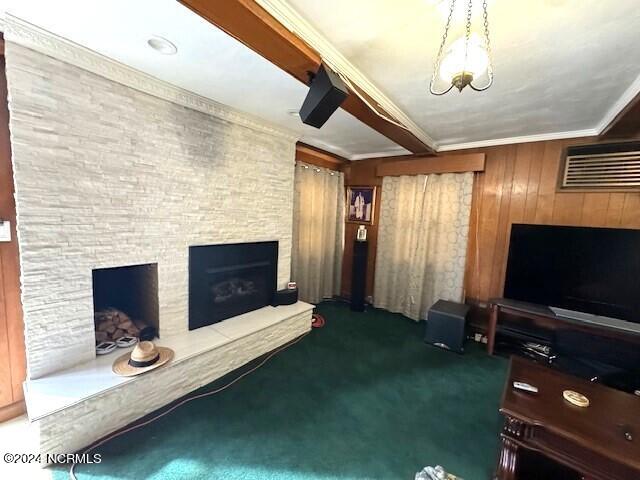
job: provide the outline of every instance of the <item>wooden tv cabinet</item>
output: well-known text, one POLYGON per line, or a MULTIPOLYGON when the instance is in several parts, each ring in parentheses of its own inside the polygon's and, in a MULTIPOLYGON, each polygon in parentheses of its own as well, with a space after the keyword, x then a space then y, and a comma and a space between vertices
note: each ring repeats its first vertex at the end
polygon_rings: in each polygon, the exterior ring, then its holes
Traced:
POLYGON ((563 328, 587 333, 598 336, 640 345, 640 332, 623 331, 619 329, 558 316, 549 307, 503 298, 493 298, 489 300, 490 313, 487 334, 487 351, 492 356, 494 352, 496 333, 501 313, 509 314, 519 317, 528 319, 534 326, 545 329, 556 330, 563 328))

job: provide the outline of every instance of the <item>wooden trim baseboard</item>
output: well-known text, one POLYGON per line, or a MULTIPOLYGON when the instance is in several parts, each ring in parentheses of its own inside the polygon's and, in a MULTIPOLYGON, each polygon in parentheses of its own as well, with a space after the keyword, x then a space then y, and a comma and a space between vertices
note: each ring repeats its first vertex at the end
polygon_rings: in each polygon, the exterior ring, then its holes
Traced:
POLYGON ((26 413, 26 405, 24 400, 18 402, 10 404, 0 408, 0 423, 10 420, 19 416, 26 413))

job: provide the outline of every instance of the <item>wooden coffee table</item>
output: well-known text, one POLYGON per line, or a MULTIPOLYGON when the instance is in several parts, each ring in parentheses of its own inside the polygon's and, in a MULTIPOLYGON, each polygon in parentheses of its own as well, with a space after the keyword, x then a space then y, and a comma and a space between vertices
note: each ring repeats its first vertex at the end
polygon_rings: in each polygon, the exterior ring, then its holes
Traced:
POLYGON ((519 463, 523 450, 534 451, 579 473, 586 480, 621 480, 640 479, 640 397, 566 375, 552 369, 518 357, 512 357, 507 381, 499 410, 506 419, 501 436, 501 450, 496 471, 496 478, 500 480, 518 479, 519 463), (563 397, 563 390, 574 390, 590 398, 590 406, 581 408, 568 403, 563 397), (539 394, 531 394, 516 390, 511 386, 514 381, 526 382, 539 388, 539 394))

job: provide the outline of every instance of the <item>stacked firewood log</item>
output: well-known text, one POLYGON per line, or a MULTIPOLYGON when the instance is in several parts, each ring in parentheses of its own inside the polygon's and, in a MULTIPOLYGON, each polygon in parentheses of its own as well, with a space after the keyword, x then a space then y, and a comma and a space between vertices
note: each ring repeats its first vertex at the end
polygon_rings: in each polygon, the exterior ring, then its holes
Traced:
POLYGON ((112 308, 107 309, 96 312, 94 317, 96 336, 96 344, 106 341, 115 341, 120 338, 126 336, 138 337, 138 336, 143 325, 138 325, 125 313, 119 310, 112 308))

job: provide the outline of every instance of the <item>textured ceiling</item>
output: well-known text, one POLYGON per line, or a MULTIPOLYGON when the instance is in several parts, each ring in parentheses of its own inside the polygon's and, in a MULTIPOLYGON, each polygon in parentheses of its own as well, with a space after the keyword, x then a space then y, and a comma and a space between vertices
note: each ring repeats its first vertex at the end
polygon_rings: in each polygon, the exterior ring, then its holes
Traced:
MULTIPOLYGON (((572 136, 593 134, 631 85, 640 85, 640 0, 489 0, 490 29, 494 56, 495 84, 487 91, 479 94, 468 89, 438 97, 428 94, 428 84, 445 20, 440 0, 288 0, 289 4, 444 149, 476 142, 498 142, 502 139, 536 136, 572 136)), ((299 108, 308 88, 173 0, 111 0, 107 2, 76 0, 41 1, 33 0, 0 0, 0 9, 118 61, 186 89, 301 133, 303 141, 351 158, 375 154, 401 154, 407 152, 340 109, 320 131, 303 125, 287 112, 299 108), (145 44, 152 35, 161 35, 173 41, 180 51, 174 56, 161 56, 145 44)), ((457 18, 451 37, 461 34, 461 18, 457 18)))
MULTIPOLYGON (((462 143, 596 128, 609 110, 640 74, 640 2, 636 0, 494 0, 489 2, 489 19, 494 58, 495 83, 488 91, 480 93, 467 89, 461 93, 453 91, 441 98, 428 94, 428 85, 444 24, 443 8, 437 0, 288 0, 290 5, 316 28, 344 55, 441 146, 462 143)), ((461 33, 460 18, 451 36, 461 33)))
POLYGON ((163 80, 201 95, 257 116, 301 134, 303 141, 348 157, 375 152, 387 152, 391 155, 409 153, 340 108, 320 130, 302 124, 299 118, 287 112, 299 109, 308 90, 303 84, 173 0, 120 0, 98 1, 68 0, 44 1, 30 0, 0 1, 0 9, 62 37, 163 80), (178 55, 164 57, 147 46, 147 40, 155 34, 169 39, 178 46, 178 55))

